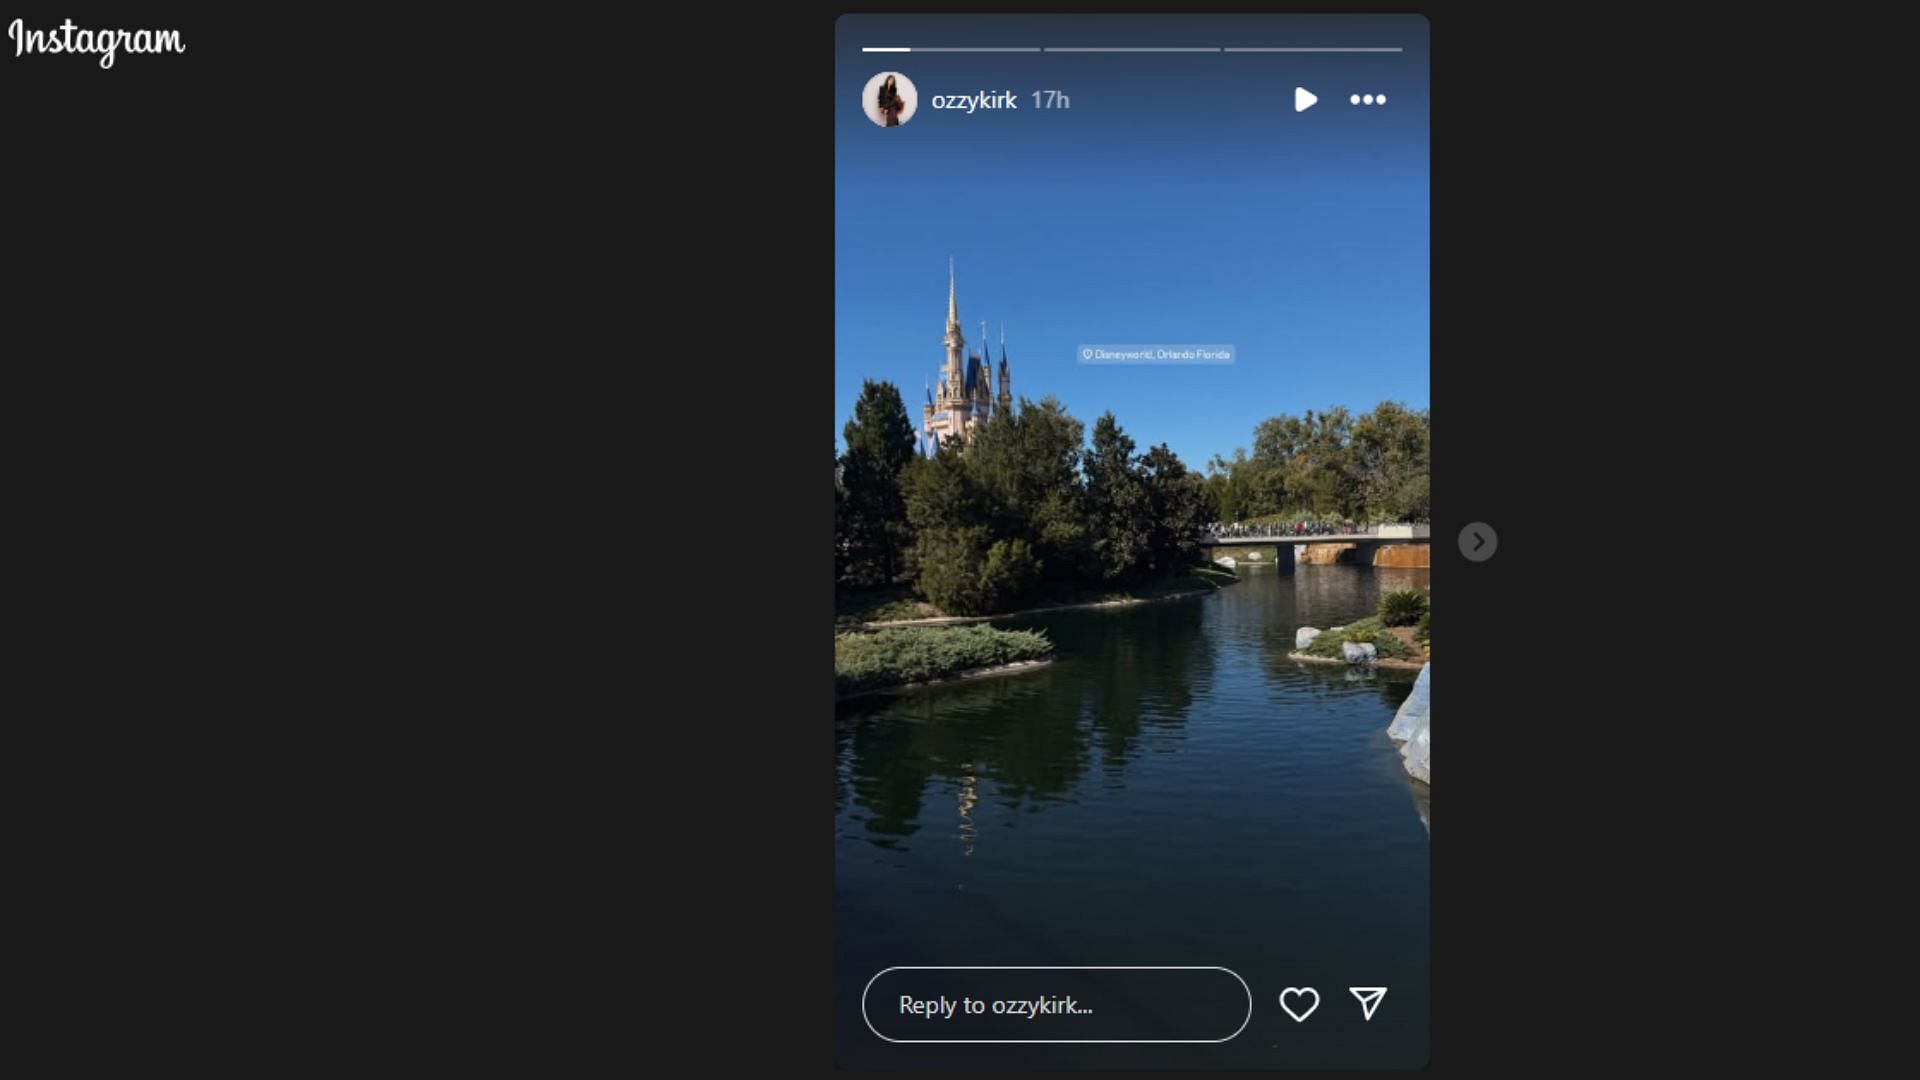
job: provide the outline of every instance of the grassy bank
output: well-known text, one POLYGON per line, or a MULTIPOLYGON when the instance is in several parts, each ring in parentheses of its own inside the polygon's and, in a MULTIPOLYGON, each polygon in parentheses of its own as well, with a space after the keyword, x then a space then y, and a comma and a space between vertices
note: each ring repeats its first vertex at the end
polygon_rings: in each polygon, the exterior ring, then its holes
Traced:
POLYGON ((1095 592, 1084 590, 1043 601, 1056 604, 1158 599, 1162 597, 1225 587, 1238 581, 1237 574, 1223 567, 1213 566, 1199 566, 1182 573, 1140 583, 1115 590, 1095 592))
POLYGON ((857 630, 863 623, 936 617, 941 613, 916 596, 911 586, 903 584, 881 588, 857 589, 835 589, 835 625, 837 631, 857 630))
MULTIPOLYGON (((1012 615, 1025 611, 1074 605, 1148 600, 1221 588, 1239 581, 1234 572, 1218 566, 1197 566, 1177 574, 1110 589, 1040 590, 1007 611, 992 613, 993 617, 1012 615)), ((863 624, 920 619, 946 618, 950 615, 917 596, 909 585, 900 585, 882 589, 840 590, 836 592, 836 632, 857 631, 863 624)))
POLYGON ((1054 647, 1040 631, 1002 631, 982 624, 951 627, 911 627, 835 635, 836 693, 844 695, 863 691, 951 677, 970 670, 1018 662, 1050 658, 1054 647))

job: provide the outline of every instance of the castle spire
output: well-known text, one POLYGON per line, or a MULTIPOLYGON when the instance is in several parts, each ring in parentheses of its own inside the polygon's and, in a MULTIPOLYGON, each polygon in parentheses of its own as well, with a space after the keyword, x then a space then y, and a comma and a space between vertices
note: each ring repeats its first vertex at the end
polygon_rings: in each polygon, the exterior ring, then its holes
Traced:
POLYGON ((957 310, 957 291, 952 257, 950 255, 950 280, 948 322, 950 328, 957 330, 959 325, 957 310))
POLYGON ((957 290, 952 259, 950 255, 949 309, 944 338, 947 357, 943 370, 943 398, 958 399, 963 396, 965 385, 965 344, 957 315, 957 290))
POLYGON ((1003 321, 1001 335, 1001 356, 998 368, 998 386, 997 407, 1000 412, 1011 414, 1012 402, 1009 367, 1005 348, 1005 329, 1003 321))

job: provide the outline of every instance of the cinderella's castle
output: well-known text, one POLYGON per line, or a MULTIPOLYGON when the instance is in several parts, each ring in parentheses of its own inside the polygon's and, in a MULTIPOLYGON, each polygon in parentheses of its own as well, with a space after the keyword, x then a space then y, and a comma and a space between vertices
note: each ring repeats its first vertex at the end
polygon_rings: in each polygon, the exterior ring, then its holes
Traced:
MULTIPOLYGON (((931 454, 940 442, 950 438, 965 442, 974 427, 985 423, 996 410, 1010 414, 1013 408, 1003 326, 1001 340, 1001 356, 998 367, 998 394, 994 393, 990 371, 991 359, 977 354, 965 354, 964 366, 962 359, 966 344, 962 336, 957 311, 957 294, 952 266, 950 261, 949 304, 944 342, 947 354, 937 391, 929 385, 923 413, 922 431, 925 451, 931 454)), ((981 353, 985 353, 986 325, 983 321, 981 353)))

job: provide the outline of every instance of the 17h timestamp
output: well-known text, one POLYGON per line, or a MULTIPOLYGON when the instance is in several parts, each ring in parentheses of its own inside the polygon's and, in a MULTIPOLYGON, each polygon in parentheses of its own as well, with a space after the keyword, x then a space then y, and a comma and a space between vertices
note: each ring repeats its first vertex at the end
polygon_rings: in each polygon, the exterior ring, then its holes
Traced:
POLYGON ((1070 100, 1067 94, 1059 90, 1049 89, 1047 90, 1037 90, 1033 92, 1036 109, 1066 109, 1070 107, 1070 100))

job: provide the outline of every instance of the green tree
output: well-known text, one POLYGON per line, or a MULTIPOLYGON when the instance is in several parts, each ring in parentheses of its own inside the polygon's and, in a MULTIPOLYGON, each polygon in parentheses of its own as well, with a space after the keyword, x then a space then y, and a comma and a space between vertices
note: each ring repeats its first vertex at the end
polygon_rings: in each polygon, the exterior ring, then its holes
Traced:
POLYGON ((986 501, 959 446, 943 442, 932 456, 914 460, 902 473, 902 495, 909 524, 916 531, 985 525, 986 501))
POLYGON ((904 471, 903 492, 908 518, 916 536, 908 567, 922 596, 948 614, 977 614, 985 602, 978 594, 978 581, 987 537, 985 500, 971 473, 964 452, 957 443, 941 443, 932 457, 916 460, 904 471))
POLYGON ((1430 432, 1430 418, 1427 410, 1413 411, 1396 402, 1383 402, 1353 423, 1351 452, 1360 481, 1361 511, 1367 519, 1387 521, 1425 519, 1431 507, 1428 492, 1430 432))
POLYGON ((837 451, 834 458, 834 489, 835 501, 834 516, 835 538, 834 548, 835 568, 835 582, 840 581, 845 576, 848 548, 847 541, 846 492, 841 480, 841 462, 837 451))
POLYGON ((1102 577, 1110 582, 1133 576, 1149 561, 1150 508, 1146 491, 1134 461, 1134 441, 1122 431, 1111 411, 1095 422, 1091 445, 1083 457, 1093 554, 1102 577))
POLYGON ((980 595, 989 610, 1007 610, 1031 590, 1039 579, 1041 569, 1026 540, 1003 540, 996 541, 987 549, 980 573, 980 595))
POLYGON ((1237 451, 1231 462, 1216 455, 1209 463, 1206 487, 1209 509, 1224 521, 1271 515, 1290 517, 1345 517, 1359 522, 1430 519, 1430 411, 1409 409, 1398 402, 1384 402, 1357 418, 1342 406, 1297 417, 1285 414, 1261 422, 1255 429, 1252 456, 1237 451))
POLYGON ((897 388, 892 383, 867 380, 843 433, 847 451, 841 456, 841 482, 846 491, 845 513, 847 554, 845 580, 854 585, 890 584, 903 569, 904 553, 911 540, 901 482, 902 471, 916 458, 914 431, 897 388))
POLYGON ((986 529, 981 526, 939 527, 920 530, 916 542, 917 586, 923 596, 943 612, 952 615, 988 614, 990 597, 982 585, 982 571, 988 543, 986 529))
POLYGON ((963 454, 970 474, 975 479, 985 505, 985 519, 996 538, 1025 540, 1050 581, 1070 583, 1085 562, 1088 542, 1084 495, 1078 469, 1085 428, 1052 396, 1037 404, 1024 399, 1016 412, 997 414, 973 434, 963 454))
POLYGON ((1207 464, 1205 484, 1211 519, 1224 523, 1232 523, 1267 511, 1256 509, 1255 493, 1253 489, 1255 471, 1244 447, 1236 448, 1231 460, 1216 454, 1207 464))
POLYGON ((1153 573, 1168 574, 1199 562, 1199 542, 1206 519, 1205 495, 1200 477, 1190 472, 1165 443, 1152 448, 1140 459, 1139 472, 1146 498, 1148 567, 1153 573))

